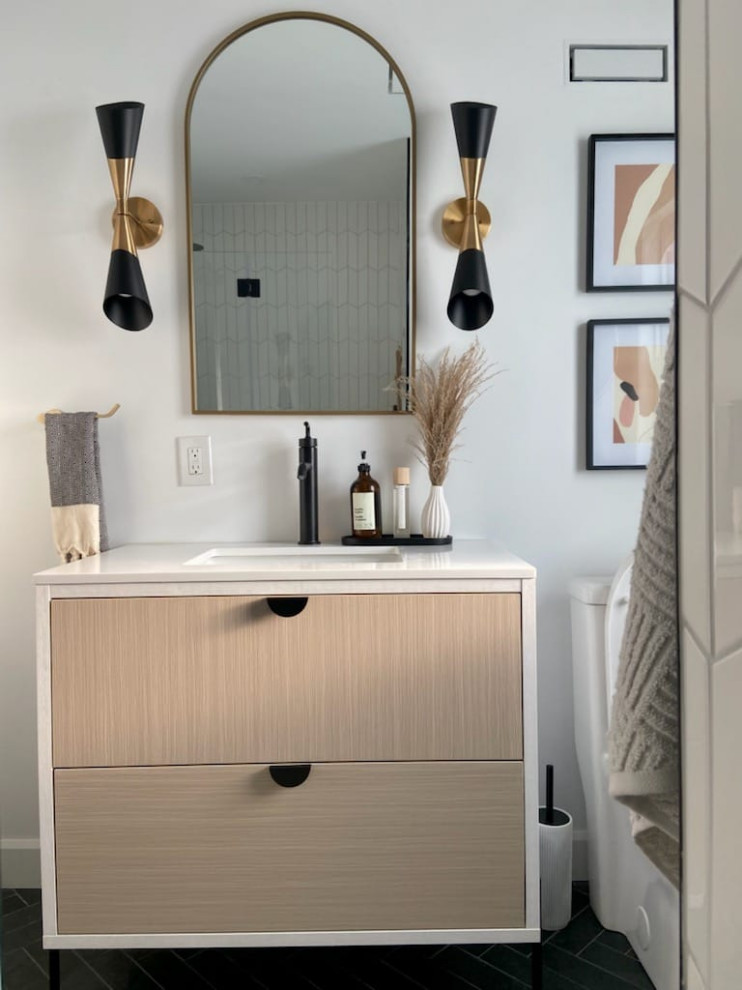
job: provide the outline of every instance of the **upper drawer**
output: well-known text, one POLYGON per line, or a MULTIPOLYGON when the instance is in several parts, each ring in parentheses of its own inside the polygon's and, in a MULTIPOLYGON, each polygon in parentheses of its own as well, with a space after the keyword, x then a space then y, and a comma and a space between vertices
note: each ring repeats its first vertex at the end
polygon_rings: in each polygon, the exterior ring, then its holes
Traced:
POLYGON ((56 767, 73 766, 417 760, 516 760, 522 758, 520 628, 520 597, 515 594, 313 596, 300 614, 286 619, 272 613, 266 598, 226 597, 54 600, 51 607, 53 760, 56 767))

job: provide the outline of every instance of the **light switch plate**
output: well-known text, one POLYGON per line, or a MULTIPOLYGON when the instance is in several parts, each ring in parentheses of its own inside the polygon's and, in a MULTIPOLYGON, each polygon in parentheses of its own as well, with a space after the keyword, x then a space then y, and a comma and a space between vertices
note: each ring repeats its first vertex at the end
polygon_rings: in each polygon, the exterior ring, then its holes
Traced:
POLYGON ((178 484, 182 486, 213 485, 213 468, 212 463, 211 436, 188 436, 176 438, 177 452, 178 484))

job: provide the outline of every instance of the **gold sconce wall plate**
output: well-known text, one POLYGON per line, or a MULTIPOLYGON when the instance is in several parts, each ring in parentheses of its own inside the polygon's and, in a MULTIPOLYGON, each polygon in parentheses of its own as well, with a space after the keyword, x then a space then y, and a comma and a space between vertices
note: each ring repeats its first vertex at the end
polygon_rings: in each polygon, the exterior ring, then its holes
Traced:
MULTIPOLYGON (((132 223, 131 227, 134 243, 138 249, 145 249, 157 243, 162 235, 164 223, 162 215, 158 208, 148 199, 141 197, 130 197, 127 202, 127 213, 132 223)), ((112 214, 112 224, 115 228, 118 212, 115 208, 112 214)))
MULTIPOLYGON (((463 197, 450 202, 445 209, 442 220, 442 231, 446 240, 452 247, 460 248, 464 229, 464 223, 467 212, 467 199, 463 197)), ((489 210, 480 200, 476 202, 476 212, 477 222, 481 239, 485 239, 491 228, 491 216, 489 210)))

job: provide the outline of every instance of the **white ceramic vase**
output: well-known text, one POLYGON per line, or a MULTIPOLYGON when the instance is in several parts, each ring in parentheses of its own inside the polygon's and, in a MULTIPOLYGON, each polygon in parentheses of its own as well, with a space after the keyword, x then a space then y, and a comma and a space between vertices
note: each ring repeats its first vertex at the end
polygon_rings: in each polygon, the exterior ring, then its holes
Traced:
POLYGON ((424 538, 442 538, 448 536, 450 531, 450 513, 444 496, 443 487, 439 485, 431 485, 430 492, 421 512, 421 531, 424 538))

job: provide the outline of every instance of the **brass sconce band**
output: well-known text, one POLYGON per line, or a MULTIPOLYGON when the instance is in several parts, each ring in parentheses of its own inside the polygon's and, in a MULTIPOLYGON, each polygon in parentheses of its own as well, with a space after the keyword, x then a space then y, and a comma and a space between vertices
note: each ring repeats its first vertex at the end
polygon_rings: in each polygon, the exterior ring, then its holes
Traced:
POLYGON ((487 235, 491 226, 491 217, 487 207, 478 200, 479 191, 486 159, 461 158, 460 160, 466 196, 450 202, 445 209, 442 222, 443 234, 449 244, 462 250, 476 246, 481 251, 481 242, 487 235), (470 230, 465 223, 465 217, 470 214, 477 217, 477 224, 470 230))
POLYGON ((160 239, 163 229, 163 219, 161 213, 151 201, 141 197, 129 197, 135 158, 107 159, 116 203, 112 216, 114 230, 112 250, 122 249, 136 256, 137 248, 142 249, 153 245, 160 239))
POLYGON ((482 239, 476 217, 473 212, 467 212, 464 220, 459 249, 461 252, 472 249, 482 252, 482 239))
POLYGON ((119 250, 127 251, 130 254, 136 256, 137 252, 137 247, 135 241, 131 217, 125 213, 114 212, 112 219, 113 228, 112 251, 119 250))
POLYGON ((465 194, 465 198, 471 200, 477 200, 479 194, 485 162, 486 158, 461 158, 460 161, 464 185, 465 194))
POLYGON ((124 203, 128 199, 131 185, 131 181, 135 160, 132 156, 131 158, 115 159, 107 159, 108 166, 117 206, 123 212, 124 203))

